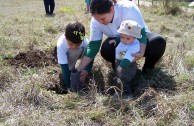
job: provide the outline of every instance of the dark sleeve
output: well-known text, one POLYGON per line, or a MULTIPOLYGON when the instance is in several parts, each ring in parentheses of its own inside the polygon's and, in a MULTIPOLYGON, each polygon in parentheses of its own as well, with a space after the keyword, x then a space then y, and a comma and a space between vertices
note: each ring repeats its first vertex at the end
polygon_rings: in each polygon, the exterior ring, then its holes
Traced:
POLYGON ((63 80, 65 81, 65 86, 68 88, 70 88, 70 73, 68 64, 60 64, 62 71, 63 80))
POLYGON ((120 37, 116 37, 116 39, 115 40, 117 44, 120 42, 120 37))
POLYGON ((138 40, 140 43, 144 43, 146 46, 147 42, 147 38, 145 29, 144 27, 141 31, 142 38, 138 38, 138 40))
POLYGON ((121 61, 119 65, 123 68, 127 68, 131 63, 128 59, 125 59, 121 60, 121 61))
POLYGON ((88 45, 86 51, 85 50, 84 55, 92 59, 94 59, 94 58, 97 54, 100 48, 102 41, 103 40, 99 40, 97 41, 91 41, 88 45))

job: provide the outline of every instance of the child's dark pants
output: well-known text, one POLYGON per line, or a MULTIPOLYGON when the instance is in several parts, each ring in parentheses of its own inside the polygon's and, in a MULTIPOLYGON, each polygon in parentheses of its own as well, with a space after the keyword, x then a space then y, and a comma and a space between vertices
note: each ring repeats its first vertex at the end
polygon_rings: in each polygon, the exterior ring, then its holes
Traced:
MULTIPOLYGON (((134 77, 136 74, 137 70, 137 66, 136 62, 134 62, 130 64, 126 69, 122 69, 122 71, 120 75, 118 75, 120 78, 122 82, 123 86, 123 94, 131 94, 131 81, 134 77)), ((119 61, 117 61, 116 64, 116 68, 118 67, 119 63, 119 61)), ((120 88, 120 85, 117 86, 120 88)))

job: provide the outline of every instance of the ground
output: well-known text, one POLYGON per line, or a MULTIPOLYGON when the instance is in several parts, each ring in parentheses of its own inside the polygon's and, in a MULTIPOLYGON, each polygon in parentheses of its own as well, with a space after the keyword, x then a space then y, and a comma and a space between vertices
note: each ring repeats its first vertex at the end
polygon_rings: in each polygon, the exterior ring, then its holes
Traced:
POLYGON ((17 67, 30 68, 38 67, 53 66, 57 64, 57 61, 56 56, 54 52, 54 50, 48 51, 43 51, 35 49, 31 49, 26 52, 22 52, 18 54, 12 58, 6 58, 4 59, 6 64, 17 67))
MULTIPOLYGON (((37 126, 41 125, 72 126, 76 125, 91 126, 135 126, 139 125, 150 126, 163 126, 194 125, 194 78, 193 74, 194 62, 194 55, 193 50, 194 46, 192 33, 194 33, 193 25, 194 17, 192 10, 190 14, 187 10, 177 11, 179 13, 166 14, 161 6, 145 6, 140 3, 140 9, 147 25, 151 31, 161 34, 167 42, 165 54, 157 64, 153 72, 153 76, 148 76, 142 75, 141 70, 144 58, 138 62, 138 70, 137 75, 133 81, 133 85, 134 99, 128 101, 119 99, 114 99, 110 96, 111 90, 114 93, 113 81, 115 76, 109 63, 103 60, 99 53, 97 56, 93 68, 85 83, 88 89, 83 92, 70 92, 67 94, 59 94, 56 89, 56 85, 60 85, 59 77, 60 73, 60 67, 56 61, 56 55, 53 51, 59 36, 64 33, 65 26, 70 22, 79 21, 83 23, 87 32, 86 37, 89 37, 90 15, 85 15, 85 5, 84 1, 78 0, 56 0, 55 16, 45 16, 43 1, 37 0, 25 1, 27 0, 0 0, 0 18, 1 22, 0 37, 0 91, 1 95, 0 100, 0 125, 13 126, 19 125, 24 126, 28 125, 37 126)), ((162 5, 158 0, 153 2, 157 2, 162 5)))

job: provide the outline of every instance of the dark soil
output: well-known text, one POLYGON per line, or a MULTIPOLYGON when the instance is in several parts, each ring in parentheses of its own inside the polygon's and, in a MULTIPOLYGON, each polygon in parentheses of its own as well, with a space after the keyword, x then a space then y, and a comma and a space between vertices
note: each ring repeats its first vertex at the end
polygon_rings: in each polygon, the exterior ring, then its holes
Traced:
POLYGON ((13 58, 4 58, 6 64, 17 67, 24 67, 22 68, 31 67, 29 68, 39 67, 52 66, 57 64, 56 51, 56 50, 47 51, 43 51, 35 49, 32 49, 26 52, 22 52, 18 54, 13 58))

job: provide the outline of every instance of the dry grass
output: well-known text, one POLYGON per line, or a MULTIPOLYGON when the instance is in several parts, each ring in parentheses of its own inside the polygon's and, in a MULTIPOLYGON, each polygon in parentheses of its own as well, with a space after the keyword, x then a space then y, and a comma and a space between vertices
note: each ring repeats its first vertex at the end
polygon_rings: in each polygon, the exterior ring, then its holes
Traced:
MULTIPOLYGON (((25 1, 27 0, 0 0, 0 24, 1 26, 0 33, 0 91, 1 95, 0 100, 0 125, 23 126, 34 125, 32 126, 43 125, 54 125, 58 126, 71 125, 97 126, 102 125, 106 126, 137 125, 147 125, 145 126, 156 125, 160 126, 167 125, 188 125, 190 126, 194 124, 194 62, 193 58, 194 54, 194 36, 192 35, 194 32, 193 24, 194 18, 194 13, 181 12, 179 15, 164 15, 161 9, 155 8, 150 8, 150 10, 143 6, 140 7, 148 27, 153 31, 162 34, 167 41, 167 46, 166 51, 162 59, 157 65, 153 76, 147 80, 141 76, 134 81, 137 90, 135 99, 130 101, 114 100, 105 93, 110 86, 114 75, 110 69, 110 64, 106 63, 98 54, 95 61, 93 73, 91 74, 89 79, 95 78, 95 82, 85 82, 92 87, 90 92, 82 92, 82 94, 75 93, 71 93, 64 95, 59 95, 52 91, 48 90, 48 87, 59 83, 58 73, 60 69, 58 65, 46 66, 30 68, 16 67, 6 64, 4 58, 12 58, 21 52, 26 52, 30 49, 45 50, 52 50, 55 45, 58 38, 64 31, 65 24, 78 20, 84 24, 89 35, 89 21, 91 17, 88 15, 84 15, 84 1, 72 0, 56 0, 55 17, 45 17, 44 10, 43 1, 37 0, 25 1), (121 108, 123 111, 119 111, 121 108)), ((141 68, 141 60, 139 63, 141 68)))

